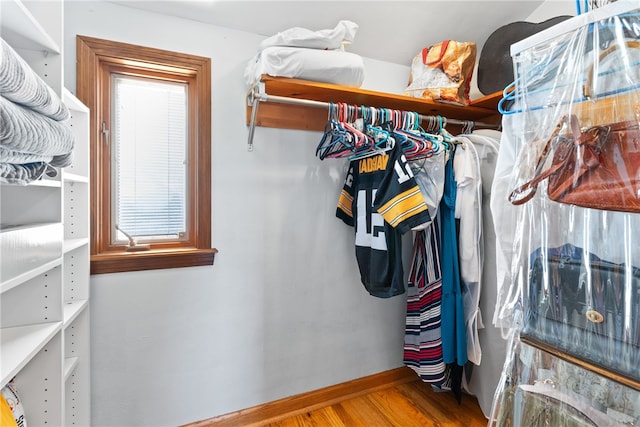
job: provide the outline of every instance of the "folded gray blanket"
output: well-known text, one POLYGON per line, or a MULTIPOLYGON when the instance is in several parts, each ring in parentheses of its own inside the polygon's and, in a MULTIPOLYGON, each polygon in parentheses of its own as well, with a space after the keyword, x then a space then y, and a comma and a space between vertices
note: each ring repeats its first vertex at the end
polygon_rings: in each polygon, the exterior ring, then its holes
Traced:
POLYGON ((0 163, 0 183, 3 183, 15 185, 26 185, 45 176, 52 178, 57 175, 57 171, 46 163, 44 162, 35 162, 37 163, 18 164, 0 163))
POLYGON ((71 164, 74 141, 74 137, 70 127, 65 123, 56 121, 12 102, 0 95, 0 163, 22 164, 38 162, 44 162, 54 166, 64 167, 71 164))
POLYGON ((0 94, 11 101, 30 108, 37 112, 57 121, 69 119, 70 115, 69 110, 52 88, 43 80, 33 70, 15 50, 0 38, 0 94))
POLYGON ((64 167, 68 166, 72 163, 73 153, 71 152, 59 155, 53 155, 35 154, 19 152, 4 148, 5 147, 0 146, 0 161, 3 161, 14 164, 24 164, 42 162, 49 164, 56 167, 64 167))

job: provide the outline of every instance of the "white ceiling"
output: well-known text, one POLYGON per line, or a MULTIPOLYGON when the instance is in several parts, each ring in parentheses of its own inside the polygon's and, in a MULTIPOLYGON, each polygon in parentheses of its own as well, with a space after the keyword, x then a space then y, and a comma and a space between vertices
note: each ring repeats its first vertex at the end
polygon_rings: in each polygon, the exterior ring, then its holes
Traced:
POLYGON ((334 28, 339 20, 351 20, 359 25, 355 40, 348 50, 362 56, 409 66, 414 55, 424 47, 446 39, 477 42, 479 54, 484 42, 494 30, 506 24, 527 19, 545 0, 503 0, 491 1, 433 0, 411 1, 398 0, 376 1, 246 1, 242 0, 210 1, 154 1, 150 0, 122 1, 113 1, 126 6, 189 19, 268 36, 292 27, 302 27, 314 30, 334 28))

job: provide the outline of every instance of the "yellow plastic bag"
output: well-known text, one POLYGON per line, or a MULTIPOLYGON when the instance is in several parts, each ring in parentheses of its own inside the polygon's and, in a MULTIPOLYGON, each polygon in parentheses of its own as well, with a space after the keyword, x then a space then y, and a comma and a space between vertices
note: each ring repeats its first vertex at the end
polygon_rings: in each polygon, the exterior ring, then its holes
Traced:
POLYGON ((470 84, 475 64, 477 51, 476 44, 472 42, 461 42, 450 40, 447 40, 425 48, 415 56, 412 62, 409 84, 404 93, 405 95, 413 97, 465 105, 469 105, 469 98, 470 84))

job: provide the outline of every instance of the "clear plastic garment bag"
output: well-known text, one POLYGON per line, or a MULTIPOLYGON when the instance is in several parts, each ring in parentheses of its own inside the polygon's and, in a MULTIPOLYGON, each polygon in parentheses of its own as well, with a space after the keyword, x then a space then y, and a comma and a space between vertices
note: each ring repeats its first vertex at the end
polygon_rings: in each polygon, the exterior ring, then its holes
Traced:
POLYGON ((612 425, 640 425, 640 175, 640 8, 637 2, 616 2, 566 21, 512 46, 516 82, 505 123, 492 200, 497 225, 499 285, 494 321, 511 339, 510 351, 494 401, 493 420, 499 425, 543 426, 612 425))

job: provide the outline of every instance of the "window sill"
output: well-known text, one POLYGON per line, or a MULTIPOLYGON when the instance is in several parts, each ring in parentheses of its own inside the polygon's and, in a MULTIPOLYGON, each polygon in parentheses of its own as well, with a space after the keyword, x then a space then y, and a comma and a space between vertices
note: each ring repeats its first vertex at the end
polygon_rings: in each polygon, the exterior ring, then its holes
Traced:
POLYGON ((91 256, 91 274, 99 274, 173 268, 213 265, 215 254, 219 251, 215 248, 205 249, 190 249, 157 250, 153 250, 142 252, 114 252, 91 256))

